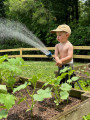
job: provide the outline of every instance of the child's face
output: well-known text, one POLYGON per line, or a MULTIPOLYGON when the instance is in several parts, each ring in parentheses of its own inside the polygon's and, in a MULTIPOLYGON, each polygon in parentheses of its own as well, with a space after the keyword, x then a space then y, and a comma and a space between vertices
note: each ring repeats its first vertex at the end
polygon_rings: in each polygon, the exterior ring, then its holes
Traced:
POLYGON ((57 38, 58 41, 62 43, 67 41, 68 37, 68 33, 62 31, 60 32, 56 32, 57 38))

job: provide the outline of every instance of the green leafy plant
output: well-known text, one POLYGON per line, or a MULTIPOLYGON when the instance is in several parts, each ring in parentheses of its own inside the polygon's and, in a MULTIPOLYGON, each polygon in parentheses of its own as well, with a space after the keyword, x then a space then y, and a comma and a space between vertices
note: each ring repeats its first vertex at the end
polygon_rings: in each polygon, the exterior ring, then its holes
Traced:
POLYGON ((19 75, 21 73, 21 69, 17 68, 17 66, 22 66, 24 64, 24 60, 21 58, 15 58, 17 59, 13 58, 9 59, 7 55, 3 55, 5 56, 1 56, 0 59, 0 80, 1 84, 6 84, 6 86, 12 89, 13 89, 14 83, 15 85, 16 80, 14 76, 17 75, 19 75), (3 61, 6 60, 5 62, 3 61))
POLYGON ((83 87, 83 89, 86 89, 85 87, 87 87, 87 90, 90 85, 90 81, 89 78, 87 79, 88 76, 89 76, 89 68, 88 68, 85 66, 83 68, 79 68, 79 70, 77 70, 77 73, 79 77, 82 77, 83 74, 86 77, 86 80, 85 81, 81 80, 79 81, 82 87, 83 87), (88 69, 88 70, 87 69, 88 69))
POLYGON ((83 116, 83 120, 90 120, 90 114, 83 116))
POLYGON ((15 103, 15 96, 8 93, 6 87, 6 85, 0 85, 0 108, 2 108, 2 110, 0 112, 0 119, 5 118, 7 118, 8 114, 8 112, 12 107, 15 103))
POLYGON ((12 107, 15 103, 15 96, 8 93, 7 91, 7 87, 9 87, 13 89, 13 87, 16 81, 15 77, 15 73, 16 74, 20 73, 20 69, 17 68, 18 65, 23 65, 24 63, 23 59, 19 58, 13 59, 15 58, 8 59, 8 55, 3 55, 5 56, 0 56, 0 84, 1 82, 0 89, 0 107, 2 110, 0 112, 0 119, 5 118, 8 116, 8 112, 12 107))
POLYGON ((79 78, 77 77, 72 77, 70 80, 70 77, 74 71, 74 70, 71 69, 71 67, 66 67, 62 70, 61 71, 62 74, 56 78, 52 80, 53 79, 47 80, 47 82, 43 85, 46 86, 49 84, 52 86, 52 96, 54 97, 54 101, 56 104, 56 106, 58 106, 60 102, 61 102, 66 99, 68 99, 69 95, 69 91, 70 91, 72 87, 71 84, 72 82, 77 80, 79 78), (65 78, 66 75, 68 75, 68 79, 66 84, 66 82, 61 84, 60 85, 60 81, 64 78, 65 78))
POLYGON ((41 89, 37 90, 37 92, 35 95, 36 89, 37 80, 39 80, 40 76, 40 75, 35 76, 34 74, 33 77, 26 82, 22 85, 21 85, 16 88, 14 88, 13 93, 15 93, 15 92, 25 88, 28 94, 31 99, 32 103, 31 102, 31 107, 27 101, 27 97, 25 96, 24 98, 22 94, 21 95, 21 99, 17 102, 20 103, 23 101, 25 101, 27 103, 28 107, 27 111, 30 111, 31 113, 32 118, 33 116, 33 109, 36 101, 42 101, 46 98, 52 97, 51 96, 51 89, 49 88, 44 89, 46 90, 41 89), (33 90, 31 94, 28 88, 28 85, 32 85, 33 86, 33 90))

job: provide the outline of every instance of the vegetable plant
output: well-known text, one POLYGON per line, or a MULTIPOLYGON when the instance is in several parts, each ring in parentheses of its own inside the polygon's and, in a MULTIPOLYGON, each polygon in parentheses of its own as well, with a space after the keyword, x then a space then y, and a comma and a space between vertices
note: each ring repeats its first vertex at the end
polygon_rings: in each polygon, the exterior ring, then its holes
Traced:
MULTIPOLYGON (((85 78, 87 79, 83 81, 84 80, 81 80, 79 81, 84 90, 86 90, 87 89, 87 91, 90 85, 90 79, 85 78), (86 88, 86 87, 87 87, 88 88, 86 88)), ((90 74, 86 69, 86 66, 85 66, 81 69, 80 67, 78 71, 77 69, 78 76, 81 77, 81 74, 88 76, 86 77, 90 76, 89 74, 90 74)), ((89 68, 88 69, 89 71, 89 68)))
POLYGON ((17 65, 23 65, 24 62, 23 59, 19 58, 14 59, 14 58, 9 59, 7 55, 3 55, 5 56, 0 56, 0 85, 1 83, 0 88, 0 109, 1 107, 0 115, 0 119, 5 118, 8 116, 8 112, 12 107, 15 103, 15 99, 16 99, 14 95, 12 93, 12 95, 8 93, 7 88, 7 87, 11 87, 9 88, 13 89, 13 87, 16 81, 15 77, 15 73, 16 74, 20 73, 20 69, 17 69, 17 65))
POLYGON ((60 102, 61 102, 66 99, 68 99, 69 95, 69 93, 72 87, 71 84, 72 82, 78 80, 78 77, 74 77, 70 78, 70 77, 74 71, 74 70, 71 69, 71 67, 66 67, 62 70, 61 71, 62 74, 56 78, 55 79, 51 79, 47 80, 47 82, 43 85, 45 86, 49 85, 48 84, 52 86, 51 90, 52 88, 52 96, 54 97, 54 101, 56 104, 56 106, 58 106, 60 102), (67 82, 63 83, 60 84, 60 81, 64 78, 65 78, 66 75, 68 75, 68 79, 67 82))
POLYGON ((17 75, 18 75, 22 72, 21 71, 18 67, 17 69, 17 66, 22 66, 24 64, 24 60, 21 58, 15 58, 17 59, 13 58, 9 59, 7 55, 3 55, 5 56, 1 56, 0 59, 0 80, 1 84, 4 84, 8 87, 12 89, 13 89, 14 83, 15 85, 16 80, 14 76, 17 75))
POLYGON ((32 112, 31 113, 31 117, 33 117, 33 109, 36 102, 37 101, 42 101, 46 98, 52 97, 51 96, 51 89, 50 88, 42 89, 37 90, 37 92, 36 92, 36 88, 37 80, 39 80, 40 76, 40 75, 35 76, 34 74, 33 77, 26 82, 22 85, 21 85, 16 88, 14 88, 13 93, 15 93, 15 92, 25 88, 28 94, 31 99, 32 103, 31 102, 31 107, 27 101, 27 97, 25 96, 24 98, 22 94, 21 95, 21 99, 17 102, 20 103, 23 101, 25 101, 28 106, 27 112, 28 111, 32 112), (28 88, 29 85, 32 85, 33 87, 33 91, 31 94, 28 88))
POLYGON ((83 120, 90 120, 90 114, 83 116, 83 120))
POLYGON ((2 108, 2 110, 0 112, 0 119, 5 118, 7 118, 8 114, 8 112, 12 107, 15 103, 15 96, 8 93, 7 90, 6 85, 0 85, 0 108, 2 108))

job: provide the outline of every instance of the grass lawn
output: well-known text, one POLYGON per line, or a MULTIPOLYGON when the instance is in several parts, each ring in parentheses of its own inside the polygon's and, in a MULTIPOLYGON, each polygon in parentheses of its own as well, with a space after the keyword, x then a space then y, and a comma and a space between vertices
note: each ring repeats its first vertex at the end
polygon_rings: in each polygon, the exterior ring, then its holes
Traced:
MULTIPOLYGON (((51 61, 50 62, 42 61, 25 61, 25 65, 21 68, 22 70, 22 72, 21 76, 28 77, 29 77, 29 78, 33 76, 33 75, 42 74, 42 76, 41 80, 44 81, 46 81, 44 80, 48 77, 53 79, 55 77, 54 72, 55 71, 59 70, 58 69, 58 68, 55 64, 55 62, 51 61)), ((82 65, 84 63, 74 63, 74 66, 82 65)))
MULTIPOLYGON (((42 81, 46 81, 46 79, 54 79, 55 78, 54 71, 57 71, 58 70, 57 66, 56 66, 54 61, 46 62, 48 61, 25 61, 25 65, 21 68, 22 70, 21 76, 31 78, 33 75, 42 74, 40 80, 42 81)), ((75 61, 74 66, 76 66, 81 65, 85 63, 76 63, 75 61)), ((78 88, 78 86, 76 85, 77 90, 78 88)), ((90 90, 88 87, 87 90, 89 89, 89 92, 90 90)))

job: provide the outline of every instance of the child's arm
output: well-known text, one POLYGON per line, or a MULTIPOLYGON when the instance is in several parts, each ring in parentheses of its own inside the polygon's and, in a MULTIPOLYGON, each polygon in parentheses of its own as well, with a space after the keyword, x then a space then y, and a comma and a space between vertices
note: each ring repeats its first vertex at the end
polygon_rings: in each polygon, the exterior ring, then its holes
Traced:
POLYGON ((62 62, 59 57, 58 48, 58 43, 55 47, 55 55, 56 65, 60 67, 62 67, 62 62))
POLYGON ((58 50, 58 45, 56 45, 55 48, 55 58, 56 62, 59 61, 58 50))

